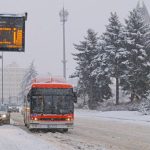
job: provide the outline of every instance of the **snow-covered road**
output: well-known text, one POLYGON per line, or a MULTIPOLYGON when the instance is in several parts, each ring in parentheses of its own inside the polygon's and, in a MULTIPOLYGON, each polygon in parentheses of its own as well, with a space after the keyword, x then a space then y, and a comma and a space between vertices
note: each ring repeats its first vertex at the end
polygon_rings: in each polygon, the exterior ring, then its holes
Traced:
POLYGON ((144 116, 137 112, 122 112, 124 111, 118 112, 104 112, 81 110, 77 110, 76 113, 75 128, 67 133, 68 134, 54 133, 44 133, 36 134, 39 136, 48 141, 53 142, 51 141, 56 141, 62 145, 67 147, 68 146, 73 148, 69 148, 72 150, 76 149, 89 150, 100 150, 103 148, 102 147, 109 150, 150 150, 150 126, 149 119, 150 121, 150 116, 144 116))
POLYGON ((148 123, 144 122, 143 123, 129 120, 123 120, 123 118, 117 120, 116 117, 114 120, 111 116, 111 119, 106 116, 106 119, 103 115, 102 119, 101 117, 98 118, 97 116, 95 117, 91 115, 91 118, 82 116, 80 117, 78 116, 76 121, 76 125, 77 125, 74 131, 75 132, 77 133, 82 132, 82 137, 88 137, 89 140, 101 143, 103 146, 104 144, 106 148, 113 150, 150 150, 150 126, 148 123))
MULTIPOLYGON (((25 141, 25 144, 31 145, 32 149, 37 149, 36 146, 37 146, 39 150, 55 149, 60 150, 150 150, 150 116, 144 116, 140 113, 136 112, 105 112, 92 111, 82 110, 76 110, 75 115, 75 128, 67 133, 61 133, 55 132, 57 133, 47 132, 46 133, 40 132, 35 132, 31 133, 23 126, 14 127, 12 126, 4 126, 0 127, 0 139, 0 149, 4 144, 5 146, 4 150, 24 150, 25 146, 19 147, 19 145, 10 146, 18 140, 22 145, 22 140, 25 141), (4 141, 1 136, 1 132, 5 139, 4 141), (6 143, 10 143, 8 148, 6 143), (13 146, 13 149, 8 149, 13 146), (45 146, 44 148, 41 146, 45 146), (52 147, 53 144, 53 149, 52 147)), ((17 114, 12 115, 12 117, 15 120, 20 124, 21 122, 21 115, 17 114)), ((30 147, 25 149, 30 150, 30 147)))

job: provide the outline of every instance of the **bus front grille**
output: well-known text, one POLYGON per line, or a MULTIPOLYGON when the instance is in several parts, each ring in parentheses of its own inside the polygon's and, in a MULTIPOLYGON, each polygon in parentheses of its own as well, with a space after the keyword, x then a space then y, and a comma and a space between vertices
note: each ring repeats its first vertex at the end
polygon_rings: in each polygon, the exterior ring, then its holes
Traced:
POLYGON ((66 121, 68 119, 66 118, 41 118, 37 120, 46 121, 66 121))

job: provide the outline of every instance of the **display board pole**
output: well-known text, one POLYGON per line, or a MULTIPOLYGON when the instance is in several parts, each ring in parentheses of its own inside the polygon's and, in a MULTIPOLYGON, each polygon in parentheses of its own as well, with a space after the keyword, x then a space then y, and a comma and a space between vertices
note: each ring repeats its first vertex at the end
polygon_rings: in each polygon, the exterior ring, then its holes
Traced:
POLYGON ((3 50, 2 52, 2 105, 4 101, 3 98, 3 50))

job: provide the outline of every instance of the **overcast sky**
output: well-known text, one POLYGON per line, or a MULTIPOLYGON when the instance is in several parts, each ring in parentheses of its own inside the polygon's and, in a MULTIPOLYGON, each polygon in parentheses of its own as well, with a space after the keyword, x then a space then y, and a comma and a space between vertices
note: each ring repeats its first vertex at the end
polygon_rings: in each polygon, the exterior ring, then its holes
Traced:
MULTIPOLYGON (((128 15, 130 10, 136 7, 138 0, 0 0, 0 13, 19 13, 28 12, 28 17, 26 23, 26 36, 25 51, 24 53, 10 52, 4 52, 4 65, 9 64, 14 61, 18 63, 22 67, 28 67, 30 63, 34 60, 35 67, 39 74, 45 74, 50 73, 53 75, 63 75, 62 58, 62 23, 60 23, 59 12, 62 8, 64 2, 65 9, 67 9, 69 13, 68 20, 66 24, 66 48, 67 70, 67 77, 75 71, 76 62, 73 59, 71 53, 76 52, 73 46, 73 42, 74 43, 78 44, 80 40, 81 42, 86 34, 87 29, 91 28, 100 34, 105 31, 105 25, 108 24, 108 17, 110 16, 110 12, 116 11, 122 23, 128 15)), ((144 0, 144 1, 150 13, 150 0, 144 0)))

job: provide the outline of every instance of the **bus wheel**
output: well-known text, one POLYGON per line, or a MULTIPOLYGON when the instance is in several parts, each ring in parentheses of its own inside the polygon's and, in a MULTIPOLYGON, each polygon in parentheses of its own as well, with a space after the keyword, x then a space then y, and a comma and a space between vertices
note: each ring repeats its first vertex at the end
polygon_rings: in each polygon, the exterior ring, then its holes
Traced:
POLYGON ((68 129, 63 129, 63 132, 68 132, 68 129))
POLYGON ((24 124, 27 128, 27 125, 24 119, 24 124))
POLYGON ((31 132, 34 132, 36 130, 29 128, 30 133, 31 132))

